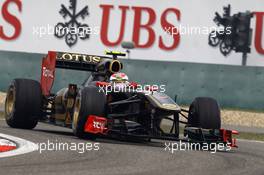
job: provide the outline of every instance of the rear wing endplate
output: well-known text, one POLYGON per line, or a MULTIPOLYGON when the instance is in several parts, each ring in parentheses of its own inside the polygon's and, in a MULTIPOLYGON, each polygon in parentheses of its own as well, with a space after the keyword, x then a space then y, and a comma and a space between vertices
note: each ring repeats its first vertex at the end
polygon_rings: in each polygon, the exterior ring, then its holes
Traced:
POLYGON ((63 52, 59 52, 49 51, 46 57, 44 57, 42 61, 41 78, 41 86, 43 95, 47 96, 50 95, 50 91, 53 85, 53 84, 55 77, 55 72, 56 68, 69 69, 74 70, 87 71, 96 72, 97 70, 97 65, 104 60, 112 60, 112 58, 93 55, 88 55, 72 53, 63 52))

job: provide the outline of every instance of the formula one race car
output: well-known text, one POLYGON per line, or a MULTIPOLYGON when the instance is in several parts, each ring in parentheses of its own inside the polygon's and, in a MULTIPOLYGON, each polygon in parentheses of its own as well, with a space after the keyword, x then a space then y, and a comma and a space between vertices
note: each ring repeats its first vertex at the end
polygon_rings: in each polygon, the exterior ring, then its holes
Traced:
POLYGON ((41 80, 40 82, 34 80, 24 79, 14 79, 8 89, 5 106, 5 116, 7 124, 11 127, 16 128, 31 129, 35 127, 39 121, 71 128, 77 137, 82 138, 94 139, 102 135, 110 137, 141 138, 147 140, 154 139, 175 140, 179 140, 179 123, 185 124, 184 135, 183 140, 199 142, 213 142, 229 144, 236 148, 236 140, 232 138, 232 134, 238 134, 234 131, 226 130, 221 128, 220 112, 218 104, 215 99, 203 97, 196 98, 192 103, 189 110, 185 110, 178 106, 175 101, 155 87, 151 86, 142 90, 142 86, 134 82, 129 82, 128 78, 125 74, 120 72, 123 68, 123 64, 116 58, 120 56, 125 56, 124 53, 110 51, 106 53, 108 56, 99 56, 57 52, 49 52, 47 56, 43 58, 41 80), (70 69, 75 70, 88 71, 92 74, 86 79, 82 85, 69 84, 67 88, 62 89, 55 94, 51 93, 51 89, 55 78, 55 72, 56 68, 70 69), (179 115, 187 120, 183 121, 180 120, 179 115))

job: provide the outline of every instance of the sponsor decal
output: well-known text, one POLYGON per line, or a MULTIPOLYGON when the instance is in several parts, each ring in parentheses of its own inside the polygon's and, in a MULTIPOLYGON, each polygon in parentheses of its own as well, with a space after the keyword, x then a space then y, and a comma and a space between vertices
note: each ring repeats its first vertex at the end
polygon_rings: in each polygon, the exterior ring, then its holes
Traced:
POLYGON ((43 76, 49 78, 54 78, 54 71, 50 70, 46 67, 43 67, 43 76))
POLYGON ((255 45, 256 51, 260 54, 264 55, 264 46, 262 44, 263 38, 264 38, 262 34, 263 32, 263 22, 264 12, 255 12, 254 14, 256 18, 256 22, 255 37, 255 45))
POLYGON ((59 22, 55 27, 55 34, 54 32, 55 37, 60 38, 65 38, 65 41, 68 46, 71 47, 77 43, 79 37, 82 41, 83 40, 89 39, 90 35, 90 29, 88 25, 89 24, 82 24, 82 23, 78 21, 80 17, 84 20, 89 14, 88 10, 88 6, 86 6, 79 11, 77 11, 77 0, 69 0, 70 4, 71 5, 67 8, 64 4, 61 5, 61 9, 59 13, 65 20, 69 18, 69 20, 63 23, 64 22, 59 22))
POLYGON ((80 62, 93 63, 95 64, 100 63, 100 62, 102 58, 98 56, 90 55, 77 54, 71 53, 59 53, 58 52, 56 60, 57 59, 58 60, 69 61, 80 62))
POLYGON ((104 127, 104 123, 99 122, 95 121, 93 121, 93 127, 97 129, 103 129, 104 127))
MULTIPOLYGON (((2 8, 0 5, 0 11, 2 15, 4 21, 6 22, 14 28, 14 32, 10 35, 11 34, 7 34, 5 27, 0 24, 0 39, 7 40, 7 41, 11 40, 15 40, 16 39, 20 36, 22 28, 20 20, 14 15, 10 12, 10 6, 15 5, 18 11, 21 12, 22 10, 22 1, 20 0, 7 0, 3 2, 2 8)), ((0 17, 1 19, 1 14, 0 17)))
POLYGON ((132 23, 134 24, 132 34, 132 40, 137 48, 149 48, 153 46, 157 39, 158 47, 162 50, 175 50, 178 46, 180 42, 180 35, 177 28, 175 27, 174 23, 180 21, 181 15, 181 11, 176 8, 168 8, 163 11, 160 17, 157 16, 157 13, 154 8, 149 7, 129 6, 118 6, 118 8, 121 12, 121 23, 120 28, 116 28, 120 31, 116 33, 120 34, 119 35, 117 41, 110 41, 108 37, 109 33, 108 31, 111 25, 110 18, 110 14, 114 12, 115 6, 106 4, 101 4, 100 7, 102 10, 101 35, 101 40, 104 45, 110 47, 116 46, 120 45, 124 38, 127 18, 127 14, 131 9, 134 13, 134 20, 132 23), (154 23, 158 21, 159 19, 161 27, 165 33, 171 37, 173 41, 172 44, 165 43, 165 39, 160 35, 156 32, 154 23), (142 32, 144 29, 147 33, 147 41, 144 42, 140 41, 143 35, 142 32), (173 21, 169 21, 168 16, 173 13, 173 21), (147 19, 147 22, 143 22, 143 15, 146 15, 147 19), (169 31, 170 27, 174 29, 174 31, 169 31))
POLYGON ((85 132, 93 133, 95 134, 99 133, 103 134, 107 132, 107 128, 105 127, 107 123, 107 119, 105 118, 93 115, 89 115, 87 120, 85 124, 85 132))

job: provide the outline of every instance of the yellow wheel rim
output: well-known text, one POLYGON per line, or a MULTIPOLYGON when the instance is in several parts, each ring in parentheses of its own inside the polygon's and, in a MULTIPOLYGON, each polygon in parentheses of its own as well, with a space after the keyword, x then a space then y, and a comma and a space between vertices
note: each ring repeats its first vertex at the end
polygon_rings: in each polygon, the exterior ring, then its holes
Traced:
POLYGON ((5 109, 6 113, 8 116, 11 115, 14 109, 15 103, 15 88, 12 86, 11 86, 8 91, 7 97, 6 98, 5 109))
POLYGON ((76 128, 78 120, 80 110, 81 104, 80 103, 80 99, 78 98, 77 97, 74 108, 73 121, 73 128, 76 128))

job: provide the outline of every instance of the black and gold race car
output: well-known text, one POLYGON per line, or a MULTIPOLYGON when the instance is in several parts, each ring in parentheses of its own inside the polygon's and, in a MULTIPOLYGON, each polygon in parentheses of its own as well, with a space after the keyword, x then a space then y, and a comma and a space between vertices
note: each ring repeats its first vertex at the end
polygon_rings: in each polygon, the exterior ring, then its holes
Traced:
POLYGON ((35 127, 39 121, 70 128, 77 137, 82 138, 94 139, 100 136, 116 137, 121 138, 140 138, 148 140, 153 139, 178 140, 181 138, 186 141, 228 143, 232 146, 236 146, 235 139, 232 138, 232 134, 236 134, 236 131, 221 129, 221 123, 219 106, 215 99, 204 97, 197 97, 191 104, 189 110, 184 110, 173 100, 168 96, 157 89, 150 86, 147 90, 138 91, 139 84, 132 82, 126 84, 125 91, 113 91, 113 86, 110 81, 110 77, 114 74, 119 72, 123 69, 123 65, 117 57, 126 55, 122 53, 109 51, 106 56, 89 55, 57 52, 49 52, 47 56, 43 58, 41 80, 40 82, 34 80, 24 79, 14 79, 8 88, 5 106, 5 116, 7 124, 11 127, 16 128, 31 129, 35 127), (56 68, 78 70, 92 72, 82 85, 70 84, 55 94, 50 92, 54 81, 56 68), (179 123, 183 123, 185 126, 183 138, 179 137, 179 123), (179 119, 185 117, 185 122, 179 119), (106 91, 110 88, 112 91, 106 91))

